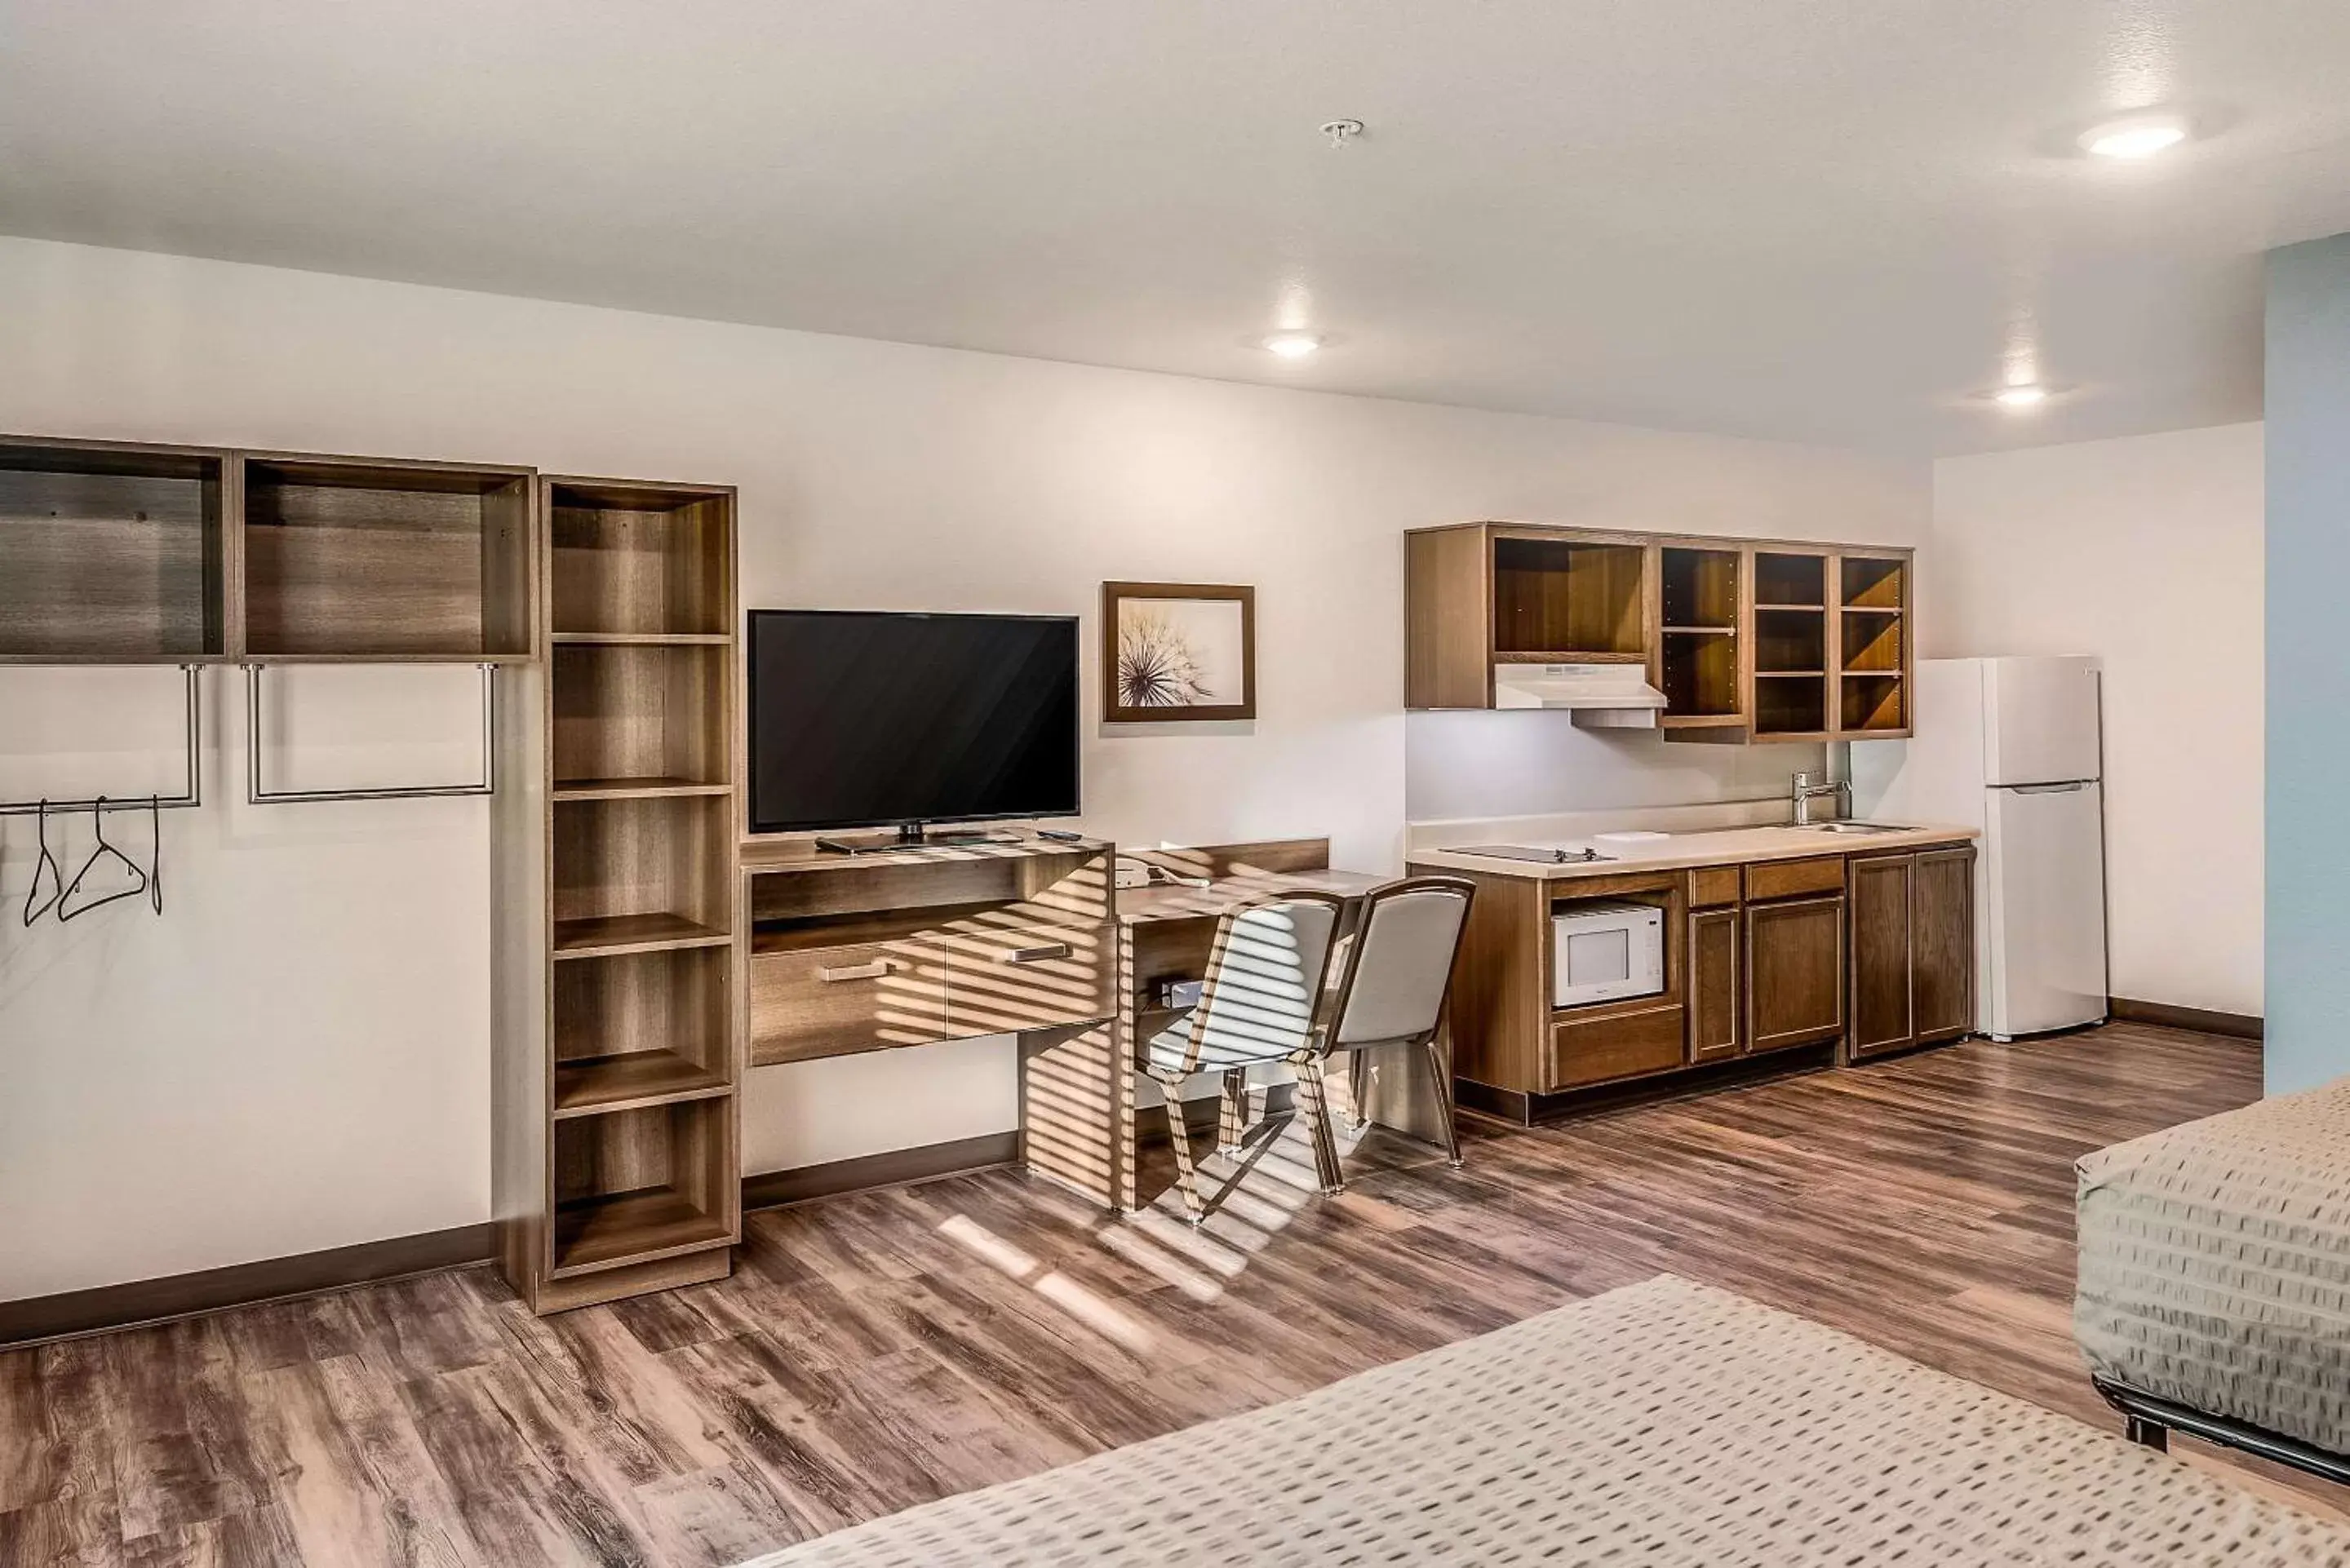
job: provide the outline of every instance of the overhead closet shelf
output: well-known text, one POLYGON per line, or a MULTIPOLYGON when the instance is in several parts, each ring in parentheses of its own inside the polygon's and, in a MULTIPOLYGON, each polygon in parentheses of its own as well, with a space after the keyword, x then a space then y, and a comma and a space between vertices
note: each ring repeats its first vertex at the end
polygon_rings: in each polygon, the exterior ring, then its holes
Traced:
POLYGON ((222 663, 234 644, 228 634, 225 566, 234 489, 234 462, 224 451, 0 438, 0 663, 53 665, 222 663))
POLYGON ((672 913, 636 913, 556 920, 554 924, 553 955, 557 961, 729 944, 733 940, 729 933, 672 913))
POLYGON ((243 643, 250 661, 454 662, 525 661, 534 653, 530 513, 533 470, 282 454, 247 454, 243 466, 243 643))
POLYGON ((734 1091, 728 1075, 671 1050, 649 1050, 608 1056, 557 1062, 555 1072, 553 1114, 557 1120, 723 1096, 734 1091))
POLYGON ((362 665, 406 666, 414 665, 519 665, 536 662, 536 655, 523 652, 421 652, 400 653, 364 652, 266 652, 248 650, 232 661, 241 664, 362 665))

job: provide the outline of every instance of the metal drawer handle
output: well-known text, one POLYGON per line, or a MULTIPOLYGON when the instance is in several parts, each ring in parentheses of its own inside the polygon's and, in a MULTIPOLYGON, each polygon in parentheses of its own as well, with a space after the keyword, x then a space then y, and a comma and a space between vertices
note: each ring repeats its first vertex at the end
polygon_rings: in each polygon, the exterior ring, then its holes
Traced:
POLYGON ((889 959, 878 959, 862 964, 830 968, 819 968, 816 973, 821 982, 830 983, 882 978, 890 973, 894 966, 889 959))
POLYGON ((1073 954, 1072 946, 1066 942, 1055 942, 1005 950, 999 954, 1000 961, 1007 963, 1021 964, 1068 958, 1073 954))

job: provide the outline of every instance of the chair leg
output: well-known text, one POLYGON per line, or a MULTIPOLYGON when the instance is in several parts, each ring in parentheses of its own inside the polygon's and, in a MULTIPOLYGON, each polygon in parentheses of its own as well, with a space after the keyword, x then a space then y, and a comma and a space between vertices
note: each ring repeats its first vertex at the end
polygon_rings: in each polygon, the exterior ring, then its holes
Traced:
POLYGON ((1453 1093, 1449 1067, 1439 1034, 1432 1033, 1422 1043, 1421 1053, 1440 1118, 1440 1130, 1451 1168, 1456 1169, 1463 1168, 1458 1136, 1453 1093))
POLYGON ((1234 1069, 1222 1074, 1222 1102, 1220 1116, 1219 1152, 1229 1155, 1238 1152, 1245 1142, 1250 1125, 1250 1097, 1246 1069, 1234 1069))
POLYGON ((1367 1108, 1372 1085, 1372 1069, 1369 1052, 1361 1050, 1349 1051, 1347 1074, 1350 1100, 1348 1117, 1350 1132, 1360 1134, 1369 1124, 1367 1108))
POLYGON ((1304 1103, 1303 1109, 1309 1121, 1317 1176, 1326 1197, 1342 1194, 1345 1189, 1329 1110, 1327 1090, 1321 1075, 1326 1062, 1310 1061, 1298 1067, 1297 1093, 1304 1103))
POLYGON ((1195 1229, 1202 1225, 1206 1217, 1179 1086, 1161 1084, 1170 1141, 1178 1168, 1178 1186, 1184 1202, 1191 1225, 1195 1229))

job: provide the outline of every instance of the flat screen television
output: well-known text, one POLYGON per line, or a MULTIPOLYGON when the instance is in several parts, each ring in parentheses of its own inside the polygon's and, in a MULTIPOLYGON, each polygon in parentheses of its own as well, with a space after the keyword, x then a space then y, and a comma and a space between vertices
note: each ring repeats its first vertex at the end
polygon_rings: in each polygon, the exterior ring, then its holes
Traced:
POLYGON ((924 825, 1070 815, 1079 811, 1078 622, 1074 617, 754 609, 749 616, 749 760, 752 830, 772 832, 895 826, 910 838, 924 825))

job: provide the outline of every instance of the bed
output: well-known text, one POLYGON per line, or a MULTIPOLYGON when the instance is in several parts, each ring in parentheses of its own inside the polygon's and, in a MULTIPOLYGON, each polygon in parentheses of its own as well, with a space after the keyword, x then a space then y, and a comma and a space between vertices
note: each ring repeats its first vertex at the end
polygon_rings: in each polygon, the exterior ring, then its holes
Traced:
POLYGON ((2076 1336, 2100 1393, 2126 1417, 2131 1438, 2161 1448, 2173 1429, 2238 1447, 2350 1485, 2350 1078, 2101 1149, 2078 1161, 2076 1336))

